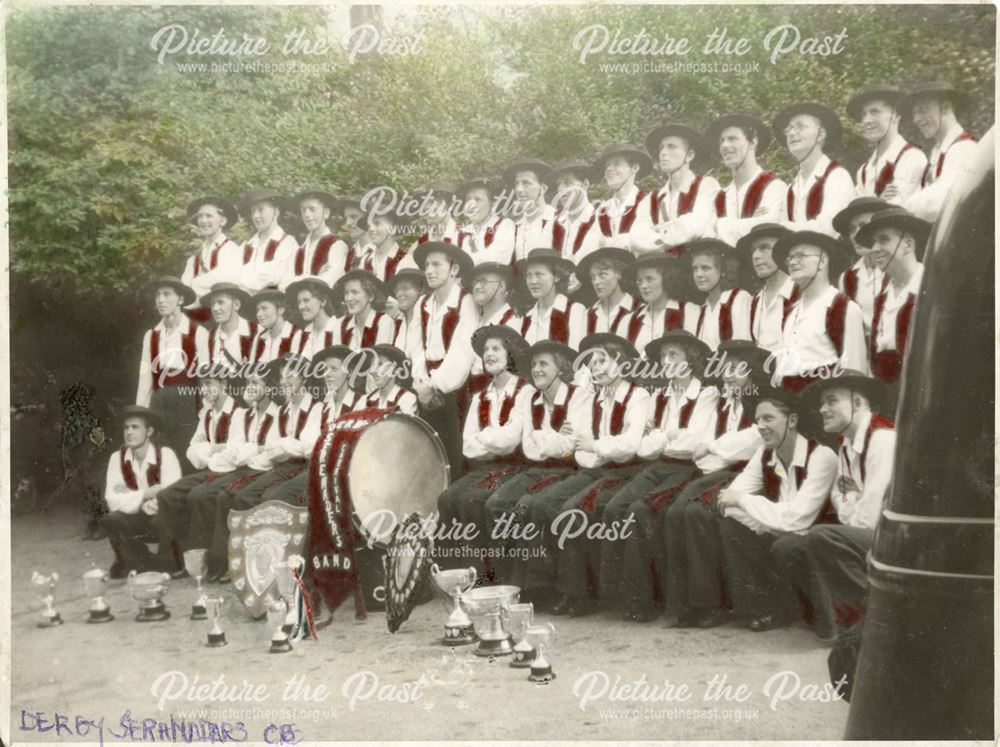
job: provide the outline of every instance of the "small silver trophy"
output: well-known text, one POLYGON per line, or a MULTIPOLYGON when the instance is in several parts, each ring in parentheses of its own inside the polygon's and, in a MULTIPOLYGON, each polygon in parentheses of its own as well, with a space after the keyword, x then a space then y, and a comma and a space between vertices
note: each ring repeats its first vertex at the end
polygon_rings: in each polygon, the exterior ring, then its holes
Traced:
POLYGON ((87 623, 105 623, 114 619, 107 604, 103 599, 103 595, 106 590, 109 580, 108 573, 101 569, 93 568, 83 574, 83 578, 86 595, 93 598, 89 610, 87 623))
POLYGON ((139 622, 149 622, 169 619, 171 613, 166 608, 162 600, 163 596, 169 587, 170 577, 169 573, 151 571, 138 574, 133 569, 128 576, 128 585, 131 596, 140 603, 140 611, 135 619, 139 622))
POLYGON ((37 625, 44 628, 55 627, 63 623, 60 614, 53 608, 54 596, 54 589, 59 577, 58 573, 54 572, 47 576, 42 575, 34 570, 30 581, 34 587, 39 600, 44 605, 44 609, 40 613, 40 618, 37 625))
POLYGON ((526 635, 527 628, 533 624, 533 605, 529 603, 518 603, 510 605, 508 609, 508 616, 510 632, 516 643, 513 648, 513 656, 510 666, 516 668, 528 668, 534 659, 536 651, 527 640, 526 635))
POLYGON ((206 606, 214 625, 207 635, 207 647, 219 647, 227 645, 226 637, 224 632, 221 628, 220 622, 225 600, 221 597, 206 598, 206 606))
POLYGON ((508 632, 505 630, 503 621, 504 611, 498 610, 484 614, 483 629, 479 636, 479 644, 475 651, 477 656, 488 657, 504 656, 512 653, 513 649, 508 632))
POLYGON ((287 613, 287 607, 283 599, 270 599, 267 604, 267 619, 269 627, 272 631, 270 653, 283 653, 290 652, 293 648, 288 635, 284 629, 287 613))
POLYGON ((474 643, 477 639, 471 620, 461 604, 461 598, 463 593, 474 587, 477 580, 476 568, 441 570, 435 562, 431 569, 431 578, 438 589, 453 600, 453 608, 445 625, 445 635, 441 642, 450 646, 474 643))
POLYGON ((545 650, 547 646, 551 647, 555 638, 555 627, 551 622, 530 625, 526 632, 526 639, 536 650, 536 655, 530 666, 529 681, 541 683, 546 683, 556 678, 551 665, 545 655, 545 650))
POLYGON ((202 586, 202 581, 207 571, 207 549, 192 549, 184 552, 183 557, 185 569, 189 575, 196 579, 198 597, 192 607, 190 620, 207 620, 206 601, 206 595, 202 586))
POLYGON ((282 628, 285 635, 290 637, 297 633, 296 629, 298 620, 297 610, 298 606, 298 599, 301 592, 296 580, 296 575, 301 574, 304 564, 304 559, 299 556, 292 555, 286 560, 274 563, 273 567, 278 591, 286 607, 286 618, 282 628))

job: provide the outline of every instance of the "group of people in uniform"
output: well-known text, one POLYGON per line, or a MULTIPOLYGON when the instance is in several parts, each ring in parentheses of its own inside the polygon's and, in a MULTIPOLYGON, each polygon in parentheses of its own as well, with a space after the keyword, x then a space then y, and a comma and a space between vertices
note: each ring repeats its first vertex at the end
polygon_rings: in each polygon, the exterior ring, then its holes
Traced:
POLYGON ((648 133, 645 149, 626 143, 609 144, 596 159, 549 164, 536 158, 518 158, 500 175, 422 189, 418 220, 401 207, 375 212, 362 200, 313 190, 288 198, 271 189, 250 191, 237 205, 217 195, 195 199, 186 211, 202 242, 179 276, 156 277, 145 289, 161 320, 143 336, 136 403, 124 412, 125 445, 108 461, 105 524, 116 558, 113 575, 155 566, 182 575, 181 550, 208 548, 210 579, 227 581, 227 513, 276 499, 303 506, 310 455, 324 428, 348 411, 391 407, 429 421, 445 445, 453 483, 439 498, 442 566, 478 564, 486 580, 519 585, 522 599, 558 615, 583 616, 610 606, 631 622, 667 615, 671 626, 710 627, 735 618, 760 631, 789 624, 801 609, 824 641, 860 615, 865 593, 865 560, 890 480, 895 442, 892 419, 930 229, 975 140, 958 122, 966 97, 948 83, 933 81, 905 92, 891 85, 873 85, 852 97, 846 111, 873 150, 853 176, 832 158, 844 134, 840 115, 822 103, 794 103, 768 123, 747 113, 725 114, 706 126, 668 122, 648 133), (779 142, 799 165, 788 183, 762 165, 779 142), (899 134, 900 122, 911 123, 931 145, 928 154, 899 134), (227 235, 242 216, 255 233, 243 243, 227 235), (664 180, 656 190, 638 186, 656 164, 664 180), (588 196, 601 181, 609 197, 595 206, 588 196))

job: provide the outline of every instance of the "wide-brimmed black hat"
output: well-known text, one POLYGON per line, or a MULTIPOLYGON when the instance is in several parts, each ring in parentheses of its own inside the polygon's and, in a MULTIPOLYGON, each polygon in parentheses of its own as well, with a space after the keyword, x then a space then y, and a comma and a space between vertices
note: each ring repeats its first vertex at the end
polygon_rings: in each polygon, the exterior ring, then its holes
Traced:
POLYGON ((780 238, 772 249, 772 258, 779 268, 785 268, 787 264, 787 257, 793 248, 803 245, 815 246, 823 251, 828 255, 830 263, 830 278, 835 280, 834 266, 843 264, 845 260, 850 261, 844 242, 826 234, 814 231, 794 231, 780 238))
POLYGON ((348 207, 354 207, 361 211, 361 206, 362 196, 356 195, 346 195, 338 197, 335 203, 335 207, 336 211, 341 212, 348 207))
POLYGON ((517 173, 523 171, 530 171, 535 174, 541 184, 545 184, 548 176, 552 170, 552 166, 540 159, 528 157, 513 160, 504 170, 502 176, 503 182, 507 185, 512 187, 517 173))
POLYGON ((745 361, 748 365, 751 378, 762 378, 764 374, 763 367, 765 362, 771 353, 754 342, 747 340, 732 339, 720 342, 714 353, 716 362, 711 376, 705 375, 705 382, 721 383, 726 369, 732 370, 735 361, 745 361))
POLYGON ((519 274, 523 276, 529 264, 538 263, 546 264, 556 271, 560 271, 567 275, 573 273, 576 267, 572 261, 563 257, 560 252, 550 248, 536 248, 529 251, 525 258, 518 260, 516 264, 519 274))
POLYGON ((336 359, 345 360, 350 356, 353 351, 347 345, 336 344, 327 347, 313 354, 312 359, 313 363, 318 363, 330 359, 336 359))
POLYGON ((518 359, 526 353, 530 347, 528 343, 520 333, 507 325, 487 325, 476 330, 472 337, 472 346, 477 356, 482 357, 486 343, 490 339, 496 338, 504 341, 511 355, 511 363, 516 364, 518 359))
POLYGON ((598 174, 603 176, 607 160, 615 156, 623 156, 631 162, 639 164, 639 169, 636 175, 636 182, 650 173, 652 169, 652 161, 647 152, 635 145, 628 143, 615 143, 604 148, 593 164, 593 170, 598 174))
POLYGON ((195 217, 199 209, 204 205, 211 205, 217 208, 222 215, 227 218, 227 223, 226 227, 230 228, 238 222, 239 217, 239 213, 235 205, 229 200, 223 197, 212 195, 198 197, 187 205, 186 212, 187 217, 191 222, 195 222, 195 217))
POLYGON ((407 268, 399 269, 385 281, 385 286, 387 293, 391 296, 395 294, 395 290, 398 283, 404 281, 410 281, 417 285, 419 289, 423 289, 426 282, 424 273, 417 268, 407 268))
POLYGON ((919 261, 922 257, 932 227, 930 223, 899 207, 892 207, 876 213, 868 223, 860 229, 856 237, 856 242, 865 247, 873 247, 875 239, 875 233, 880 229, 890 227, 912 236, 915 242, 915 256, 919 261))
POLYGON ((242 195, 238 206, 241 214, 248 222, 251 218, 251 210, 254 205, 261 202, 270 202, 284 212, 293 212, 292 207, 293 202, 276 190, 269 188, 253 189, 242 195))
MULTIPOLYGON (((408 359, 406 352, 400 348, 387 344, 377 344, 372 349, 376 356, 381 356, 392 361, 396 368, 397 372, 403 369, 408 359)), ((408 388, 412 380, 412 370, 406 376, 397 374, 395 377, 397 384, 404 388, 408 388)))
POLYGON ((709 124, 705 137, 707 146, 712 149, 713 158, 718 158, 721 132, 729 127, 749 128, 755 131, 757 136, 757 145, 754 153, 759 156, 770 147, 772 140, 772 134, 765 122, 759 117, 746 113, 730 113, 719 116, 709 124))
POLYGON ((778 239, 792 232, 789 228, 777 223, 761 223, 753 226, 749 232, 738 240, 736 246, 737 250, 748 255, 752 252, 753 243, 758 240, 764 238, 771 238, 778 239))
POLYGON ((745 395, 744 399, 747 400, 752 412, 759 402, 768 400, 780 402, 785 405, 793 412, 800 415, 805 409, 800 395, 783 387, 775 387, 769 383, 765 383, 759 378, 755 377, 755 383, 751 394, 745 395))
POLYGON ((849 116, 853 121, 861 121, 863 109, 869 102, 878 100, 883 101, 894 107, 898 108, 898 104, 905 94, 900 87, 892 84, 877 83, 866 87, 853 96, 849 101, 846 108, 849 116))
POLYGON ((627 267, 635 263, 635 256, 628 249, 617 247, 606 246, 591 252, 580 259, 575 269, 575 273, 580 282, 585 285, 590 282, 590 269, 595 262, 602 261, 615 261, 623 263, 627 267))
POLYGON ((838 375, 831 378, 818 380, 810 384, 800 393, 804 406, 810 409, 818 409, 823 392, 832 388, 843 388, 859 392, 868 399, 872 409, 878 409, 883 402, 887 392, 887 387, 882 381, 858 371, 849 369, 845 369, 838 375))
POLYGON ((667 344, 674 344, 684 346, 689 352, 693 352, 701 357, 704 363, 712 353, 711 348, 691 332, 681 329, 668 331, 646 344, 644 351, 647 359, 656 362, 660 360, 662 347, 667 344))
POLYGON ((670 136, 676 136, 685 140, 690 148, 695 151, 695 157, 692 162, 692 166, 704 164, 710 158, 703 135, 691 125, 677 122, 666 122, 653 129, 646 138, 646 148, 654 163, 658 163, 660 147, 663 139, 670 136))
POLYGON ((559 179, 565 174, 571 173, 576 175, 580 180, 585 179, 593 183, 597 177, 591 164, 581 159, 571 159, 556 163, 546 177, 546 181, 554 195, 557 188, 559 179))
POLYGON ((488 262, 482 262, 474 266, 473 270, 462 278, 462 283, 467 289, 471 289, 474 284, 476 278, 482 275, 491 273, 500 275, 503 279, 509 291, 512 289, 514 281, 513 272, 509 264, 490 261, 488 262))
POLYGON ((199 303, 206 308, 210 307, 214 298, 218 295, 224 294, 241 301, 240 315, 245 316, 251 313, 254 307, 251 301, 250 295, 237 284, 230 282, 220 282, 212 285, 208 293, 199 298, 199 303))
POLYGON ((639 359, 639 353, 633 344, 627 339, 612 333, 594 333, 584 337, 579 346, 579 353, 598 348, 602 348, 606 345, 613 344, 623 348, 630 359, 639 359))
POLYGON ((179 277, 165 275, 160 276, 144 285, 142 289, 142 295, 153 293, 161 287, 167 287, 171 288, 181 297, 183 306, 187 306, 195 302, 197 298, 195 291, 191 288, 183 283, 179 277))
POLYGON ((625 267, 623 278, 634 286, 637 282, 637 277, 639 272, 644 269, 654 269, 660 272, 664 280, 664 289, 670 299, 685 301, 690 299, 694 296, 690 269, 683 258, 669 254, 651 253, 640 256, 625 267))
POLYGON ((539 341, 529 346, 523 353, 519 362, 519 370, 522 377, 531 382, 531 369, 534 357, 540 354, 547 353, 557 356, 562 356, 572 365, 578 355, 577 351, 567 345, 556 340, 547 339, 539 341))
POLYGON ((459 277, 464 277, 472 272, 476 264, 468 253, 456 245, 443 242, 429 241, 417 246, 413 251, 413 259, 421 270, 425 267, 428 254, 436 252, 447 254, 451 261, 459 266, 459 277))
POLYGON ((292 306, 297 306, 297 296, 300 291, 306 289, 310 290, 324 301, 331 297, 332 290, 328 284, 321 278, 314 276, 302 276, 291 283, 286 287, 285 294, 292 306))
POLYGON ((938 79, 914 85, 899 101, 898 108, 902 119, 909 120, 914 106, 918 100, 937 98, 949 100, 956 112, 963 111, 970 101, 969 96, 955 87, 950 81, 938 79))
POLYGON ((162 431, 164 422, 163 417, 160 413, 155 410, 142 406, 133 404, 125 406, 122 411, 121 417, 123 421, 131 417, 138 417, 143 418, 148 425, 153 427, 158 431, 162 431))
MULTIPOLYGON (((725 277, 727 263, 735 261, 737 265, 737 275, 735 287, 753 291, 756 284, 756 277, 753 271, 750 253, 745 251, 741 251, 719 239, 706 238, 694 240, 686 244, 683 257, 690 269, 695 256, 701 253, 712 253, 720 257, 722 273, 725 277)), ((692 276, 692 294, 701 295, 695 286, 692 276)))
POLYGON ((461 199, 465 198, 469 191, 480 188, 485 189, 491 194, 495 194, 499 186, 496 180, 483 176, 474 176, 463 181, 456 187, 456 193, 461 199))
POLYGON ((355 280, 369 283, 375 287, 376 293, 371 302, 373 307, 380 311, 384 309, 387 296, 385 285, 377 276, 370 272, 360 269, 354 269, 347 272, 336 281, 332 290, 332 298, 335 305, 342 304, 344 299, 344 289, 348 281, 355 280))
POLYGON ((867 213, 876 213, 894 206, 880 197, 870 196, 862 196, 854 199, 833 217, 832 223, 835 230, 841 235, 846 237, 849 233, 851 221, 856 217, 867 213))
POLYGON ((254 307, 260 302, 269 301, 278 304, 287 305, 287 298, 286 294, 275 287, 268 287, 261 290, 252 296, 251 302, 254 307))
POLYGON ((776 137, 781 136, 784 140, 784 130, 792 119, 799 115, 808 115, 816 118, 826 132, 827 136, 824 147, 828 150, 835 148, 841 143, 843 132, 843 126, 838 116, 830 107, 814 102, 801 102, 787 107, 776 116, 773 126, 773 131, 776 137))
POLYGON ((300 206, 302 201, 309 199, 314 199, 318 201, 330 210, 331 214, 337 212, 339 201, 337 197, 330 193, 322 190, 314 189, 316 190, 306 190, 294 196, 293 201, 296 206, 300 206))

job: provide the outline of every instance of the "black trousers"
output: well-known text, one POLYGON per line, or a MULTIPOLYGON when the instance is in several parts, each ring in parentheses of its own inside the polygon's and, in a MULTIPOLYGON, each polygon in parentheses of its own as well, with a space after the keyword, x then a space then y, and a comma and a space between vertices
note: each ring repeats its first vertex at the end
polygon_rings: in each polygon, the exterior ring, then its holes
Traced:
POLYGON ((779 544, 776 549, 771 546, 780 543, 785 544, 798 542, 798 536, 790 534, 780 535, 769 532, 758 534, 733 518, 723 518, 720 527, 734 612, 742 616, 753 617, 772 615, 779 618, 791 619, 795 612, 792 581, 782 574, 773 557, 779 557, 787 550, 779 544))
POLYGON ((464 473, 462 446, 462 428, 458 414, 459 398, 456 392, 442 394, 443 403, 440 407, 429 409, 420 404, 419 409, 419 414, 437 433, 445 449, 450 468, 450 475, 453 482, 459 479, 464 473))
POLYGON ((815 603, 817 614, 817 632, 829 634, 835 632, 837 627, 847 627, 854 622, 863 610, 867 589, 867 555, 873 544, 875 531, 836 524, 821 524, 810 528, 807 544, 809 561, 816 579, 815 594, 821 598, 815 603), (837 620, 837 609, 841 611, 841 619, 837 620))
POLYGON ((115 553, 116 563, 121 562, 126 570, 147 571, 172 571, 184 566, 181 561, 173 552, 169 527, 160 514, 149 515, 140 510, 133 515, 114 510, 105 516, 104 525, 111 546, 115 553), (158 542, 158 549, 156 555, 152 554, 146 546, 147 542, 158 542))
MULTIPOLYGON (((164 422, 164 432, 159 440, 161 444, 170 446, 175 452, 185 473, 194 471, 194 466, 186 459, 186 448, 194 432, 200 425, 198 415, 198 396, 193 393, 182 393, 180 386, 168 386, 159 390, 153 391, 150 398, 150 409, 160 413, 164 422)), ((185 387, 193 390, 197 386, 193 384, 185 387)))
POLYGON ((206 480, 217 479, 220 475, 207 470, 203 470, 185 476, 160 491, 157 497, 158 505, 158 512, 162 517, 171 535, 185 551, 192 548, 188 545, 191 519, 191 509, 189 495, 193 489, 203 484, 206 480))
POLYGON ((186 535, 187 540, 181 544, 186 549, 210 549, 208 562, 210 573, 218 573, 227 566, 227 547, 229 538, 227 520, 233 495, 242 487, 266 473, 245 466, 214 480, 202 482, 189 491, 187 502, 189 514, 189 522, 186 535))

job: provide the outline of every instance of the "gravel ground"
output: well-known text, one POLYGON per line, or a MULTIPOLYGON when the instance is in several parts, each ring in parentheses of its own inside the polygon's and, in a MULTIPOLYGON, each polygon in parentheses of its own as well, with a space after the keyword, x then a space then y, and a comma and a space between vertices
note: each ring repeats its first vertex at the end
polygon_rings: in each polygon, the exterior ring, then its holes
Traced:
POLYGON ((179 722, 204 720, 202 736, 209 742, 218 724, 218 739, 293 743, 298 740, 609 740, 718 739, 821 740, 842 738, 848 705, 832 696, 826 669, 827 652, 804 626, 758 634, 729 625, 706 631, 665 629, 660 622, 627 625, 608 613, 582 619, 554 618, 559 642, 552 658, 557 678, 549 684, 529 683, 525 671, 472 655, 470 647, 452 650, 438 643, 446 613, 437 601, 419 607, 396 635, 388 634, 383 613, 373 613, 359 625, 346 607, 318 637, 283 655, 269 655, 267 625, 250 619, 229 588, 224 626, 230 645, 212 650, 203 645, 210 624, 187 619, 196 584, 190 579, 173 582, 165 600, 173 619, 141 625, 133 621, 137 609, 123 582, 113 582, 106 599, 117 619, 105 625, 85 624, 87 605, 81 574, 92 566, 108 568, 112 556, 107 542, 80 542, 80 515, 67 511, 43 517, 16 518, 13 524, 12 644, 13 656, 12 736, 14 741, 140 741, 184 741, 179 722), (56 604, 66 624, 52 630, 35 627, 39 608, 29 581, 32 570, 60 573, 56 604), (716 700, 706 699, 706 684, 715 677, 730 687, 716 700), (237 700, 197 700, 213 693, 237 700), (56 714, 68 719, 55 726, 56 714))

